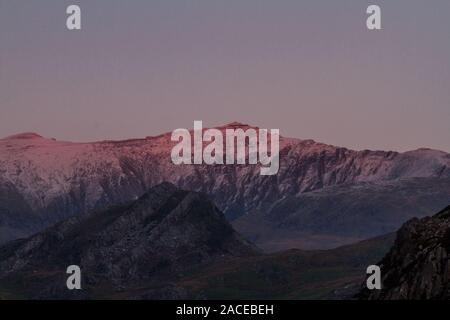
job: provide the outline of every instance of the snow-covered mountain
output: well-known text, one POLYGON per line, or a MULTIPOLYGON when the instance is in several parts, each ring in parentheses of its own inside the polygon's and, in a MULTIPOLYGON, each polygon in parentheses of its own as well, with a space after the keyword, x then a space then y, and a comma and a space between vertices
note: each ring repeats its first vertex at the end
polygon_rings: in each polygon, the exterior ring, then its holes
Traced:
MULTIPOLYGON (((252 214, 270 212, 275 204, 292 197, 299 197, 313 191, 318 192, 334 187, 343 187, 365 183, 395 182, 417 178, 450 180, 450 155, 440 151, 423 149, 402 153, 387 151, 356 151, 306 140, 280 137, 280 167, 278 175, 261 177, 258 166, 244 165, 173 165, 170 158, 170 152, 175 143, 170 140, 170 132, 159 136, 123 141, 106 141, 87 143, 64 142, 46 138, 34 133, 24 133, 0 139, 0 191, 4 194, 5 187, 22 204, 21 209, 9 204, 8 210, 0 211, 0 230, 6 239, 12 238, 42 227, 76 214, 86 214, 91 210, 136 199, 154 185, 167 181, 187 190, 201 191, 209 194, 231 222, 252 214), (30 223, 11 222, 18 212, 33 217, 30 223), (22 212, 31 208, 32 212, 22 212)), ((233 123, 218 129, 241 127, 245 129, 248 125, 233 123)), ((443 190, 443 199, 450 199, 450 188, 443 190)), ((432 208, 426 212, 434 212, 432 208)))

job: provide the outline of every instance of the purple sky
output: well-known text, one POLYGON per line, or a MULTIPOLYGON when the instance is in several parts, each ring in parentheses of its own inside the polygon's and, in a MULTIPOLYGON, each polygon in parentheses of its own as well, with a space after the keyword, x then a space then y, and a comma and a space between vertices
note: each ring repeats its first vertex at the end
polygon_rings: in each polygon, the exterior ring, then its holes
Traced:
POLYGON ((82 1, 42 0, 0 0, 0 137, 30 130, 60 140, 85 141, 141 137, 193 126, 193 120, 203 120, 205 126, 221 125, 235 120, 269 128, 279 128, 282 135, 308 139, 358 149, 384 149, 405 150, 428 147, 450 151, 450 0, 398 0, 394 1, 318 0, 202 0, 178 1, 96 0, 82 1), (369 4, 379 4, 382 9, 382 31, 372 32, 365 28, 365 10, 369 4), (82 10, 82 31, 67 31, 65 25, 65 9, 70 4, 79 4, 82 10))

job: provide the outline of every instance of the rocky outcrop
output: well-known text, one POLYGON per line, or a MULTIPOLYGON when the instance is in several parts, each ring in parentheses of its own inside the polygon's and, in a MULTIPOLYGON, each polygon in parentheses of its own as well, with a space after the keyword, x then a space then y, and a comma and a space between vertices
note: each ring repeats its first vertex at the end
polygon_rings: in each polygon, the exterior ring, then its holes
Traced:
POLYGON ((405 224, 397 233, 397 238, 394 245, 390 251, 380 263, 382 278, 382 289, 370 291, 364 288, 359 298, 375 300, 379 299, 388 300, 407 299, 411 300, 426 299, 450 299, 450 206, 434 216, 421 219, 413 219, 405 224))
MULTIPOLYGON (((15 241, 0 248, 0 286, 14 286, 14 292, 27 297, 40 298, 83 298, 100 297, 107 292, 109 297, 126 289, 138 287, 144 283, 160 296, 175 294, 171 288, 170 283, 195 268, 220 259, 224 260, 234 257, 243 257, 256 254, 257 250, 238 235, 227 222, 223 215, 204 194, 180 190, 167 182, 153 188, 138 200, 125 205, 94 213, 84 218, 80 217, 72 218, 28 239, 15 241), (82 271, 83 287, 82 292, 70 292, 66 287, 66 268, 70 265, 79 265, 82 271)), ((128 293, 137 296, 145 293, 128 293)))

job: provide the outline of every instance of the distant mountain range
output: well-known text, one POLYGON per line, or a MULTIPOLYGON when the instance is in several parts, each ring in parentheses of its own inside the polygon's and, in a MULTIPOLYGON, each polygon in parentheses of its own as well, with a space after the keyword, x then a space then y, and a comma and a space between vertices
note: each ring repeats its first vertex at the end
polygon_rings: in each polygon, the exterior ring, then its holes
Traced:
MULTIPOLYGON (((275 176, 260 176, 258 166, 240 165, 173 165, 170 159, 170 152, 175 143, 170 141, 170 134, 124 141, 105 141, 89 143, 73 143, 47 139, 31 132, 0 139, 0 242, 28 236, 69 217, 86 215, 93 211, 113 205, 121 205, 138 198, 155 185, 167 181, 183 189, 203 192, 209 195, 226 217, 241 234, 265 250, 272 251, 293 248, 330 248, 394 231, 409 218, 425 216, 447 205, 450 199, 450 155, 441 151, 422 149, 401 153, 389 151, 356 151, 306 140, 280 137, 280 171, 275 176)), ((249 128, 248 124, 232 123, 218 128, 249 128)))

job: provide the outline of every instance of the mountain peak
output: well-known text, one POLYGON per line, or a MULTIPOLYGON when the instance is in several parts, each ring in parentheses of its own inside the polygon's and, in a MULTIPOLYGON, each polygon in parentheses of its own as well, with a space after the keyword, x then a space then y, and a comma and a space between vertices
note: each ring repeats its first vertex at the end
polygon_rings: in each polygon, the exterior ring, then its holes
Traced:
POLYGON ((227 126, 248 126, 248 124, 244 124, 238 121, 234 121, 228 124, 225 125, 227 126))
POLYGON ((260 129, 256 126, 254 126, 236 121, 233 121, 233 122, 226 124, 222 126, 218 127, 218 129, 238 129, 236 128, 249 129, 247 128, 260 129))
MULTIPOLYGON (((200 193, 184 191, 169 183, 162 183, 152 189, 143 197, 127 205, 117 206, 90 214, 84 217, 72 218, 53 227, 20 242, 15 242, 0 248, 0 279, 14 279, 37 271, 46 274, 57 275, 69 261, 78 265, 87 273, 92 281, 86 284, 87 290, 76 293, 75 298, 86 297, 98 288, 94 286, 105 281, 115 288, 108 294, 116 294, 118 289, 135 291, 135 284, 150 283, 161 288, 162 292, 171 288, 171 283, 185 273, 212 262, 227 259, 257 255, 259 251, 236 232, 206 195, 200 193), (24 263, 16 267, 19 260, 24 263), (71 250, 76 247, 76 254, 71 250), (91 257, 103 257, 98 259, 91 257)), ((47 290, 24 289, 31 297, 48 298, 63 298, 74 297, 67 289, 64 282, 58 282, 55 277, 49 281, 43 278, 36 287, 47 290)), ((155 289, 151 286, 147 289, 150 294, 155 289)))
POLYGON ((40 135, 36 133, 32 132, 23 132, 25 133, 21 133, 6 137, 5 139, 41 139, 44 138, 40 135))

